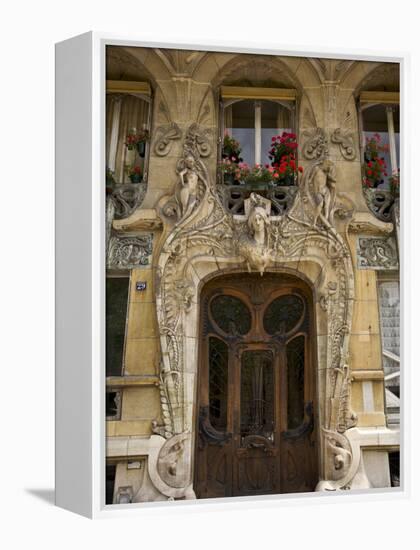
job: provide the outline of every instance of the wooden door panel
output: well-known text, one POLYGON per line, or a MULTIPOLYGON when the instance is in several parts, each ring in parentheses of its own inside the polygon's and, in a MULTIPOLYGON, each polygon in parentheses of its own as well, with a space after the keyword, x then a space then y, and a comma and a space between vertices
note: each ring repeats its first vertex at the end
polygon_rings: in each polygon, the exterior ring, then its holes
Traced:
POLYGON ((262 277, 251 275, 230 276, 210 282, 203 291, 201 316, 202 344, 200 348, 198 433, 196 454, 194 487, 198 498, 314 491, 318 478, 313 412, 315 399, 315 374, 313 342, 313 312, 310 292, 303 283, 286 276, 266 274, 262 277))

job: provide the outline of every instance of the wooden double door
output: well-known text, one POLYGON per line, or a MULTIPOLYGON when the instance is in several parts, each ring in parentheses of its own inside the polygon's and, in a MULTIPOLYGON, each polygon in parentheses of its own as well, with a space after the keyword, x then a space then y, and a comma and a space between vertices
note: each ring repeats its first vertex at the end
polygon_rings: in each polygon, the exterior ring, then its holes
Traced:
POLYGON ((315 427, 315 385, 313 315, 310 290, 301 281, 286 275, 263 274, 264 276, 248 274, 228 276, 214 280, 203 289, 201 305, 201 338, 199 360, 198 402, 196 418, 197 431, 194 473, 194 487, 198 498, 301 492, 313 491, 318 481, 317 449, 315 427))

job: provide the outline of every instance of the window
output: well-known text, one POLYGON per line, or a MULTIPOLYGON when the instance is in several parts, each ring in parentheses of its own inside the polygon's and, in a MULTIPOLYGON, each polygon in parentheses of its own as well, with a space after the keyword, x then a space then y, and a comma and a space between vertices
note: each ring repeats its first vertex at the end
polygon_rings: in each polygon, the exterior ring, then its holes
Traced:
POLYGON ((107 463, 106 468, 106 504, 113 504, 114 491, 116 472, 116 464, 107 463))
POLYGON ((388 425, 399 424, 399 418, 400 408, 399 404, 400 392, 400 301, 399 282, 395 280, 380 280, 378 285, 380 316, 381 334, 382 344, 383 364, 385 379, 385 391, 388 425))
POLYGON ((132 182, 137 183, 147 180, 147 163, 149 143, 149 134, 151 114, 151 89, 148 83, 121 81, 113 81, 107 80, 106 110, 106 145, 107 173, 108 183, 112 181, 116 184, 132 182))
POLYGON ((295 91, 286 89, 226 87, 221 88, 223 120, 221 121, 222 131, 221 139, 222 143, 226 134, 238 141, 241 149, 241 159, 249 165, 260 164, 271 164, 269 153, 273 137, 285 131, 292 132, 295 127, 295 91))
POLYGON ((400 150, 399 145, 400 141, 399 118, 399 92, 362 92, 360 96, 362 139, 365 166, 364 181, 367 186, 384 189, 392 187, 391 177, 399 175, 400 161, 400 150), (370 163, 375 162, 375 156, 384 161, 381 168, 375 170, 375 165, 369 174, 370 163))
POLYGON ((106 281, 106 376, 121 376, 123 369, 123 358, 125 338, 127 309, 129 280, 128 276, 117 276, 115 277, 108 277, 106 281))
POLYGON ((121 402, 122 392, 113 390, 107 389, 106 394, 106 420, 120 420, 121 416, 121 402))

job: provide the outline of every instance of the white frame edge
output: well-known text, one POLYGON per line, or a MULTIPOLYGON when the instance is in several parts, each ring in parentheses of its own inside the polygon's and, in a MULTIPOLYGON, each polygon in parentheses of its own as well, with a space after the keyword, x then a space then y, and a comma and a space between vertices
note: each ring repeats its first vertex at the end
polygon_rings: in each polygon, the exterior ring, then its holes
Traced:
MULTIPOLYGON (((406 182, 411 180, 407 159, 408 125, 408 79, 409 53, 384 55, 373 52, 320 48, 309 51, 304 47, 294 46, 288 49, 271 44, 217 43, 209 40, 204 44, 184 44, 181 38, 173 42, 141 41, 134 38, 121 38, 111 34, 90 32, 56 44, 56 505, 91 518, 130 517, 141 510, 144 516, 159 515, 171 505, 171 513, 213 510, 215 505, 230 509, 270 507, 284 505, 299 505, 319 502, 320 498, 329 498, 329 503, 344 502, 360 502, 409 497, 410 449, 408 435, 411 431, 407 412, 409 408, 408 383, 410 376, 406 365, 402 376, 402 423, 401 438, 403 483, 401 489, 372 489, 344 494, 313 493, 309 494, 230 498, 201 501, 156 502, 125 505, 105 505, 105 331, 105 198, 102 186, 91 184, 105 180, 105 50, 107 45, 139 47, 157 47, 281 55, 336 58, 400 63, 402 119, 401 160, 406 182)), ((406 299, 409 294, 407 271, 408 255, 403 252, 407 244, 404 227, 410 214, 404 190, 401 205, 405 222, 402 229, 401 295, 403 304, 402 327, 402 363, 408 355, 408 335, 405 330, 408 306, 406 299)))

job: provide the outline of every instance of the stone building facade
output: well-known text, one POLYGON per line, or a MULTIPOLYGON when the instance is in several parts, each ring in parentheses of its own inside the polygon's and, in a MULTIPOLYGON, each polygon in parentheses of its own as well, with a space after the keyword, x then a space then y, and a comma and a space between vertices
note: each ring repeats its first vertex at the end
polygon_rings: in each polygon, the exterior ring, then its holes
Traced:
POLYGON ((370 188, 365 145, 375 131, 386 138, 389 176, 396 177, 399 163, 399 66, 391 63, 127 47, 107 47, 107 447, 107 503, 121 503, 290 492, 334 491, 395 486, 399 483, 399 205, 397 189, 386 179, 370 188), (292 185, 228 184, 216 169, 222 158, 225 131, 235 126, 231 106, 244 102, 252 161, 262 163, 266 135, 265 110, 277 113, 276 134, 284 128, 297 134, 298 160, 303 171, 292 185), (126 145, 128 133, 145 135, 142 151, 126 145), (220 312, 228 301, 227 321, 220 312), (249 367, 249 386, 244 386, 249 367))

